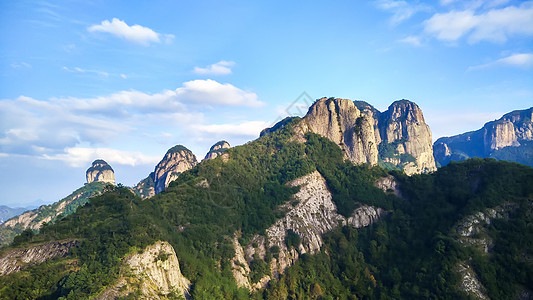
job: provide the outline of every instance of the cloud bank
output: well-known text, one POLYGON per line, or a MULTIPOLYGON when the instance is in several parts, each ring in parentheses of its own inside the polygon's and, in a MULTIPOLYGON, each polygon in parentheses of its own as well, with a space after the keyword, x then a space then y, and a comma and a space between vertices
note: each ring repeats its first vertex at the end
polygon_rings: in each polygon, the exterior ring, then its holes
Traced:
POLYGON ((134 90, 120 91, 109 95, 91 98, 54 98, 43 100, 22 96, 15 99, 0 99, 0 152, 3 156, 20 155, 45 159, 62 161, 72 166, 85 165, 94 159, 100 157, 111 163, 130 165, 153 164, 159 159, 136 151, 135 144, 151 141, 160 140, 164 132, 166 142, 184 135, 189 135, 200 140, 212 136, 255 138, 266 123, 251 121, 236 121, 226 124, 219 117, 217 124, 212 124, 204 113, 212 111, 216 115, 226 107, 259 107, 263 104, 255 93, 242 90, 230 84, 208 79, 185 82, 175 90, 166 90, 152 94, 134 90), (124 145, 128 148, 115 149, 112 145, 124 145))

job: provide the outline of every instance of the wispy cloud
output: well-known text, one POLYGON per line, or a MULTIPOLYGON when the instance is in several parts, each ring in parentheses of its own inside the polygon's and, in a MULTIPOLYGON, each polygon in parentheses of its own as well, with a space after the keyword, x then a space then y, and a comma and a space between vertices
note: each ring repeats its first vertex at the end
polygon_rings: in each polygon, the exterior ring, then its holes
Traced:
POLYGON ((529 36, 533 35, 533 1, 528 1, 516 6, 509 6, 501 8, 494 8, 480 12, 473 9, 459 10, 454 10, 444 13, 437 13, 424 22, 424 31, 428 34, 435 37, 440 40, 454 42, 464 37, 472 44, 482 41, 501 42, 505 42, 509 37, 518 35, 529 36))
POLYGON ((11 63, 10 66, 15 69, 22 68, 32 68, 32 67, 29 63, 23 62, 19 62, 17 63, 11 63))
POLYGON ((87 163, 96 159, 102 159, 111 164, 117 164, 134 166, 146 164, 150 165, 154 165, 162 158, 159 156, 148 156, 139 152, 131 151, 123 151, 115 149, 105 148, 91 148, 78 147, 74 148, 65 148, 63 153, 52 155, 43 154, 42 158, 49 160, 57 160, 62 161, 73 167, 79 167, 87 165, 87 163))
POLYGON ((202 75, 224 75, 231 74, 232 72, 231 67, 235 66, 235 62, 231 61, 220 61, 218 62, 210 65, 204 68, 199 67, 195 67, 193 71, 194 73, 202 75))
POLYGON ((105 78, 112 77, 119 77, 123 79, 127 79, 126 75, 121 73, 119 74, 115 74, 104 71, 91 69, 87 69, 78 67, 69 67, 63 66, 61 70, 71 73, 88 74, 92 74, 100 76, 105 78))
POLYGON ((101 22, 101 24, 89 26, 87 30, 90 32, 102 32, 110 34, 128 41, 146 46, 153 42, 160 43, 162 38, 167 43, 173 40, 174 36, 170 34, 164 34, 158 33, 151 29, 137 24, 130 26, 125 22, 114 17, 111 21, 105 20, 101 22))
POLYGON ((79 68, 80 67, 69 68, 65 66, 64 66, 61 68, 65 71, 69 72, 86 73, 91 73, 99 75, 105 77, 109 77, 109 73, 102 71, 94 70, 90 70, 79 68))
POLYGON ((257 137, 261 131, 271 125, 267 122, 261 121, 245 121, 235 124, 223 124, 201 125, 193 126, 194 129, 198 131, 203 133, 214 134, 218 136, 225 137, 232 135, 234 136, 257 137))
POLYGON ((399 40, 398 41, 398 42, 410 45, 416 47, 421 47, 422 45, 422 41, 420 37, 416 36, 408 36, 404 38, 399 40))
POLYGON ((528 69, 533 66, 533 53, 521 53, 519 54, 514 54, 497 60, 489 63, 470 67, 468 71, 478 70, 488 68, 490 67, 503 66, 520 67, 518 68, 528 69))
POLYGON ((423 11, 429 11, 429 6, 422 4, 413 4, 406 1, 400 0, 378 0, 374 2, 378 9, 389 12, 393 14, 389 22, 393 25, 397 25, 409 19, 418 12, 423 11))

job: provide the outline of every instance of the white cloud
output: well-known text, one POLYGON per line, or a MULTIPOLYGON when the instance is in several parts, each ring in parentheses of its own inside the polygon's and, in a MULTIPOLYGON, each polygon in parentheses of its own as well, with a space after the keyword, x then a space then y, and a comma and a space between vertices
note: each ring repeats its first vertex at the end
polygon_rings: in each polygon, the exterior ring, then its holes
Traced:
POLYGON ((258 96, 252 92, 247 92, 236 87, 228 83, 222 84, 216 81, 209 79, 206 80, 195 80, 184 83, 183 86, 175 90, 176 96, 180 101, 197 104, 220 105, 258 107, 264 105, 264 103, 258 100, 258 96))
POLYGON ((390 20, 392 25, 397 25, 406 20, 410 19, 416 13, 421 11, 425 11, 430 10, 428 6, 420 4, 411 4, 405 1, 401 0, 377 0, 375 3, 376 7, 384 11, 392 12, 393 15, 390 20))
POLYGON ((397 41, 399 42, 411 45, 417 47, 418 47, 422 46, 422 42, 420 37, 414 36, 408 36, 404 38, 397 41))
POLYGON ((139 152, 125 151, 107 148, 89 148, 78 147, 74 148, 65 148, 63 153, 52 155, 43 155, 42 158, 49 160, 57 160, 62 161, 73 167, 81 167, 89 164, 96 159, 102 159, 111 164, 117 164, 134 166, 143 164, 154 165, 162 158, 158 156, 148 156, 139 152))
POLYGON ((197 67, 194 68, 194 73, 204 75, 224 75, 231 74, 232 72, 231 67, 235 65, 235 62, 231 61, 221 61, 210 65, 205 68, 197 67))
MULTIPOLYGON (((208 137, 209 135, 224 134, 242 136, 255 136, 262 128, 253 122, 234 125, 210 125, 209 119, 204 116, 205 111, 215 114, 218 122, 224 122, 221 114, 226 106, 256 107, 262 105, 255 93, 244 91, 230 84, 222 84, 212 80, 197 80, 186 82, 175 90, 165 90, 159 93, 151 94, 133 90, 119 92, 104 96, 91 98, 52 98, 44 101, 23 96, 13 99, 0 99, 0 153, 34 156, 65 161, 82 161, 81 157, 86 157, 88 152, 95 154, 85 149, 110 149, 125 150, 112 145, 122 145, 119 140, 146 143, 146 139, 158 144, 162 137, 150 138, 148 136, 158 136, 163 132, 172 132, 173 136, 164 138, 164 143, 179 142, 184 135, 208 137), (204 109, 216 106, 217 110, 204 109), (84 150, 66 150, 84 148, 84 150)), ((141 161, 140 155, 136 161, 141 161)), ((234 119, 230 122, 238 122, 234 119)))
POLYGON ((116 18, 113 18, 111 22, 107 20, 102 21, 100 25, 93 25, 86 29, 90 32, 102 32, 107 33, 134 43, 140 44, 146 46, 153 42, 160 43, 161 41, 160 37, 163 36, 163 37, 167 43, 171 42, 174 36, 170 34, 164 34, 158 33, 147 27, 144 27, 140 25, 134 25, 130 26, 123 21, 116 18))
POLYGON ((212 134, 223 136, 237 136, 258 137, 260 132, 265 128, 269 127, 269 123, 262 121, 246 121, 236 124, 221 124, 203 125, 193 126, 193 128, 203 133, 212 134))
POLYGON ((527 69, 533 66, 533 53, 523 53, 519 54, 514 54, 504 58, 502 58, 490 63, 471 67, 468 69, 469 71, 483 69, 496 66, 507 66, 518 67, 522 68, 527 69))
POLYGON ((70 68, 64 66, 61 68, 65 71, 69 72, 86 73, 90 73, 105 77, 109 77, 109 73, 107 72, 95 70, 89 70, 78 67, 70 68))
POLYGON ((23 62, 19 62, 21 63, 12 63, 10 66, 15 69, 20 68, 32 68, 32 67, 29 63, 23 62))
POLYGON ((438 39, 451 42, 459 40, 463 37, 467 37, 469 43, 476 43, 484 40, 494 42, 505 42, 510 36, 521 35, 529 36, 533 34, 533 1, 523 2, 520 6, 510 6, 502 8, 495 8, 479 13, 472 9, 458 11, 454 10, 444 13, 437 13, 424 22, 425 32, 430 35, 434 36, 438 39))

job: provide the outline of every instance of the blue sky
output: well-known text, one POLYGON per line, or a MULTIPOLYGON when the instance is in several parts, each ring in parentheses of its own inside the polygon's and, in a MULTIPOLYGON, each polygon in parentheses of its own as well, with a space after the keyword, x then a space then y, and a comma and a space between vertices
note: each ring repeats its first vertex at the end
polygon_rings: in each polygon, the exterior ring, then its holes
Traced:
POLYGON ((244 1, 21 1, 0 2, 0 180, 0 205, 21 206, 55 202, 85 182, 85 171, 96 157, 104 159, 115 169, 117 181, 130 186, 147 176, 168 149, 177 144, 184 144, 201 159, 212 144, 222 139, 237 145, 256 138, 260 131, 288 113, 286 108, 304 92, 314 99, 326 96, 365 100, 383 112, 393 101, 404 98, 416 102, 422 109, 435 139, 476 129, 509 111, 531 107, 533 103, 533 1, 485 0, 398 1, 394 0, 324 2, 244 1))

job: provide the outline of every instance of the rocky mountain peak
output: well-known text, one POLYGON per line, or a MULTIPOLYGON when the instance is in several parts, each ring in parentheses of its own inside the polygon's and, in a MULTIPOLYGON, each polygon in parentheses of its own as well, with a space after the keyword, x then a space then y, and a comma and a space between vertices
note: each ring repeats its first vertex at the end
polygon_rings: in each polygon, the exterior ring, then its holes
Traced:
POLYGON ((371 105, 363 101, 353 101, 348 99, 330 98, 321 98, 314 103, 295 130, 302 134, 306 132, 313 132, 328 138, 342 148, 346 158, 357 164, 363 163, 374 165, 379 163, 389 167, 402 169, 408 174, 428 172, 436 170, 433 154, 431 131, 425 121, 421 109, 413 102, 406 100, 400 100, 391 104, 388 110, 382 113, 371 105))
POLYGON ((223 140, 216 143, 211 147, 209 151, 206 155, 204 159, 213 159, 220 155, 224 152, 231 147, 229 143, 223 140))
POLYGON ((394 121, 403 120, 425 122, 423 115, 421 110, 416 103, 410 101, 405 99, 401 99, 403 100, 398 100, 394 102, 389 106, 387 111, 384 112, 384 116, 388 117, 394 121))
POLYGON ((177 178, 179 174, 197 165, 197 159, 193 153, 183 145, 176 145, 168 150, 162 160, 156 166, 152 176, 153 181, 155 184, 155 193, 158 194, 168 187, 169 183, 177 178))
POLYGON ((101 159, 98 159, 93 162, 91 167, 86 171, 86 175, 87 183, 91 183, 96 181, 99 182, 103 182, 115 184, 115 178, 114 171, 108 163, 101 159))
POLYGON ((527 109, 514 111, 503 115, 500 119, 486 123, 481 129, 449 137, 443 137, 438 139, 434 144, 435 160, 439 162, 442 166, 446 165, 451 161, 460 161, 472 157, 492 157, 498 159, 510 160, 533 166, 531 153, 533 153, 533 107, 527 109))

